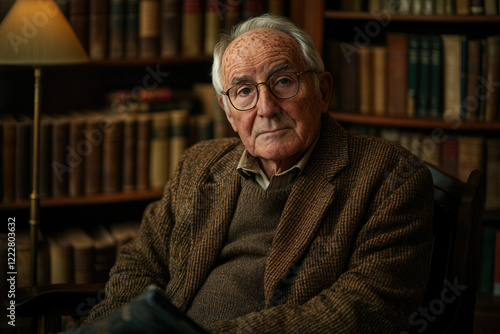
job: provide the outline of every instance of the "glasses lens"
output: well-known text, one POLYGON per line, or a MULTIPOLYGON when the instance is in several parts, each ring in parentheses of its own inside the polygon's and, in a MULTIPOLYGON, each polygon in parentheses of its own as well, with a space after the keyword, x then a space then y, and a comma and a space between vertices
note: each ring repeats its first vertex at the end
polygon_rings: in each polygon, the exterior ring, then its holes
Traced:
POLYGON ((232 87, 229 91, 229 96, 230 100, 235 108, 242 110, 250 109, 254 107, 257 101, 258 96, 256 87, 251 84, 243 84, 232 87))
POLYGON ((274 95, 279 98, 283 99, 287 99, 293 97, 297 93, 299 85, 299 81, 297 75, 294 73, 282 73, 280 74, 276 74, 271 77, 269 81, 269 86, 274 95))

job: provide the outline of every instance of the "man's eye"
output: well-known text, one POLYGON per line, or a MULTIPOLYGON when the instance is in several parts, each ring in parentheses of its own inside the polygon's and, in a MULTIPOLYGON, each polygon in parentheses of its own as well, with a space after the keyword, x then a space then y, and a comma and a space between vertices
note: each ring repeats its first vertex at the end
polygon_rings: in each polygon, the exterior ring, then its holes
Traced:
POLYGON ((243 87, 239 89, 238 90, 238 95, 241 96, 249 95, 252 91, 251 88, 247 87, 243 87))
POLYGON ((290 77, 286 76, 285 77, 281 77, 277 78, 277 79, 275 83, 276 86, 281 86, 290 85, 288 84, 292 83, 292 79, 290 77))

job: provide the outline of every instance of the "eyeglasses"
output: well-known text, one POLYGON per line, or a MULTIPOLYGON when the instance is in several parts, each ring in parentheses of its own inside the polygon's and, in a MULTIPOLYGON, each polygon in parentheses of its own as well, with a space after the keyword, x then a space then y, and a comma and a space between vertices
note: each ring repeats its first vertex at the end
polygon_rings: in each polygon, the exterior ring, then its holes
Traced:
POLYGON ((280 99, 289 99, 293 97, 298 93, 300 86, 300 82, 299 77, 303 74, 314 71, 310 70, 298 73, 288 72, 280 72, 273 75, 265 82, 253 84, 254 83, 248 83, 238 84, 230 88, 225 92, 221 92, 228 97, 230 102, 235 109, 242 111, 250 110, 256 106, 259 98, 259 91, 258 86, 264 84, 268 87, 273 96, 280 99))

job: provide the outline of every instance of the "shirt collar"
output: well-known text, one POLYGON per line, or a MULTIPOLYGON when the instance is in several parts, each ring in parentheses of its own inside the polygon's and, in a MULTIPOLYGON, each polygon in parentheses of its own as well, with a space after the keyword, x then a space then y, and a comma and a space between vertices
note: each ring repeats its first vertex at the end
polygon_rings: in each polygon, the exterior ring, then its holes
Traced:
POLYGON ((253 156, 245 149, 241 157, 236 170, 245 178, 253 178, 261 188, 268 190, 275 189, 281 189, 291 184, 295 179, 304 169, 318 141, 319 134, 307 150, 300 160, 289 169, 273 176, 269 179, 261 168, 259 164, 258 158, 253 156))

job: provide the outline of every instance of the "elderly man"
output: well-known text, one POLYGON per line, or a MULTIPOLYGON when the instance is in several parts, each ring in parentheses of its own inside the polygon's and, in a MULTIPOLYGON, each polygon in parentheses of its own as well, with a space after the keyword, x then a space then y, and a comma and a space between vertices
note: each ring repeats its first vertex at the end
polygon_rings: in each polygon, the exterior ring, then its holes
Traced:
POLYGON ((327 113, 332 82, 310 37, 287 20, 270 16, 261 16, 242 23, 229 35, 222 37, 214 53, 213 80, 220 104, 225 110, 230 123, 240 137, 202 142, 188 150, 179 163, 174 176, 166 184, 163 199, 147 207, 138 239, 124 248, 118 259, 106 288, 106 299, 95 307, 87 321, 95 321, 128 302, 152 283, 162 288, 172 303, 209 331, 215 333, 249 332, 256 333, 395 333, 406 329, 409 315, 418 308, 425 289, 431 245, 431 223, 433 199, 431 176, 425 166, 400 146, 381 139, 356 135, 345 131, 327 113))

